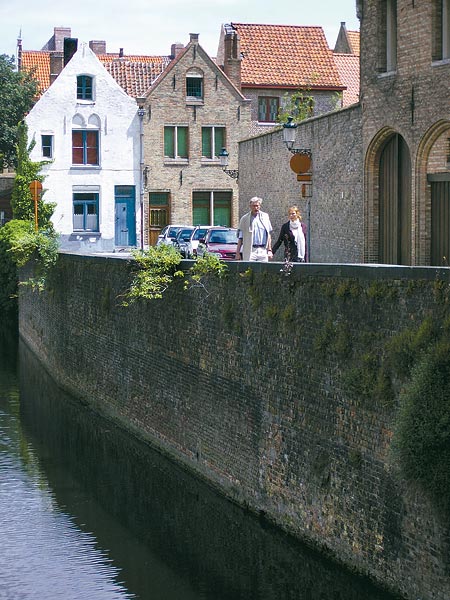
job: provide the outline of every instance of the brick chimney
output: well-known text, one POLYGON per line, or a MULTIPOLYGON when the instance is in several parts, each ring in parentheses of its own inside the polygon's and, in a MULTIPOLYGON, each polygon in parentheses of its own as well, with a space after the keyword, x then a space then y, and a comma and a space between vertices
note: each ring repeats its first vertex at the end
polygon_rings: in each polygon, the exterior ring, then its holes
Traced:
POLYGON ((190 42, 197 43, 199 42, 199 34, 195 33, 190 33, 190 42))
POLYGON ((52 84, 61 72, 64 66, 64 53, 62 50, 58 52, 54 51, 50 52, 50 84, 52 84))
POLYGON ((71 28, 63 27, 54 27, 54 47, 50 49, 61 53, 64 49, 64 38, 71 38, 71 28))
POLYGON ((182 43, 178 42, 171 45, 171 56, 172 58, 176 58, 181 52, 184 48, 184 46, 182 43))
POLYGON ((89 41, 89 47, 96 55, 105 54, 106 54, 106 41, 102 40, 93 40, 89 41))
POLYGON ((240 41, 237 32, 226 33, 224 39, 224 64, 223 68, 225 73, 238 89, 241 90, 241 64, 240 41))

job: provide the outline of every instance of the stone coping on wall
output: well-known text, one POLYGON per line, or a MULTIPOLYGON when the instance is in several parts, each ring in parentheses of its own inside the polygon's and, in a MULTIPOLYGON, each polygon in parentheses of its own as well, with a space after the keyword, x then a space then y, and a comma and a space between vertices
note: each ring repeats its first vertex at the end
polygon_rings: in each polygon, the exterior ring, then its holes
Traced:
MULTIPOLYGON (((293 263, 289 276, 301 277, 301 275, 327 277, 339 277, 346 278, 353 277, 370 280, 381 279, 439 280, 450 283, 450 267, 430 266, 412 266, 381 264, 346 263, 293 263)), ((285 263, 280 261, 274 261, 267 263, 236 261, 230 261, 226 263, 231 272, 243 272, 250 268, 255 272, 262 272, 266 271, 270 273, 278 272, 285 269, 285 263)), ((93 253, 80 253, 69 251, 60 251, 61 254, 68 255, 79 260, 125 260, 132 261, 132 256, 130 252, 93 253)), ((188 270, 195 261, 182 259, 180 268, 188 270)))

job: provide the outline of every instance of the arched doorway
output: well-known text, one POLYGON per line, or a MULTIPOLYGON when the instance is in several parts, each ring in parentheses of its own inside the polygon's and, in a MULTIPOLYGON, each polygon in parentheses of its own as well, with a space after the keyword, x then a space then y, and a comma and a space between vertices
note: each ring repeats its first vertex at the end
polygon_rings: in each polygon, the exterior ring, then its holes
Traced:
POLYGON ((407 265, 411 264, 411 162, 409 148, 400 134, 394 133, 387 140, 381 150, 379 162, 379 179, 378 183, 379 197, 379 229, 378 233, 379 245, 379 262, 390 264, 400 264, 407 265))

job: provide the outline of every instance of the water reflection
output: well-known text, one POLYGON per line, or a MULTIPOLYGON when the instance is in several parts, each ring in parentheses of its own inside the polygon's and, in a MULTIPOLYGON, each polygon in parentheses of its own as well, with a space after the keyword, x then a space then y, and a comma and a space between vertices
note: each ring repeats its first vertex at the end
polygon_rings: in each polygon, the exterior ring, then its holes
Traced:
MULTIPOLYGON (((374 588, 369 582, 353 576, 270 527, 265 527, 250 515, 216 495, 211 489, 109 423, 98 418, 58 389, 26 347, 20 344, 21 417, 24 434, 38 454, 38 471, 44 475, 47 488, 51 488, 52 515, 57 512, 61 522, 55 523, 55 539, 73 534, 64 515, 71 515, 70 522, 79 534, 80 566, 87 546, 92 550, 95 543, 120 571, 120 579, 127 590, 138 598, 156 600, 345 600, 388 600, 392 597, 374 588)), ((47 492, 37 502, 49 502, 47 492)), ((48 548, 49 560, 55 549, 48 548)), ((88 594, 89 599, 102 597, 88 594)))
POLYGON ((124 600, 132 597, 118 581, 119 569, 113 566, 106 553, 99 548, 93 535, 82 531, 75 525, 70 515, 62 511, 50 486, 40 468, 38 456, 20 422, 19 388, 15 370, 17 354, 17 338, 14 332, 3 327, 0 331, 0 544, 2 555, 0 563, 0 598, 7 600, 55 599, 76 600, 87 598, 98 600, 124 600))

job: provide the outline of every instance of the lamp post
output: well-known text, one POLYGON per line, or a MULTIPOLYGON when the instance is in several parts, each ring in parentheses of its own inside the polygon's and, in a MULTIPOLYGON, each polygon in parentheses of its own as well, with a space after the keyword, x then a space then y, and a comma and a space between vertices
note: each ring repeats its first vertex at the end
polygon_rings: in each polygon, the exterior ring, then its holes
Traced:
POLYGON ((312 180, 311 169, 312 153, 310 148, 294 148, 294 144, 296 135, 297 124, 293 122, 293 117, 289 116, 286 123, 283 124, 283 141, 290 152, 295 155, 291 159, 290 164, 291 168, 297 175, 297 180, 301 182, 301 192, 302 198, 306 200, 307 218, 308 222, 307 229, 307 241, 309 260, 311 262, 311 205, 310 200, 312 192, 312 180))
POLYGON ((224 173, 237 180, 239 175, 239 171, 237 170, 228 170, 226 167, 228 166, 229 162, 228 160, 229 154, 226 149, 227 148, 222 148, 219 154, 220 164, 224 173))

